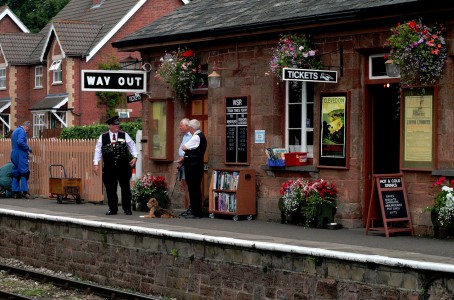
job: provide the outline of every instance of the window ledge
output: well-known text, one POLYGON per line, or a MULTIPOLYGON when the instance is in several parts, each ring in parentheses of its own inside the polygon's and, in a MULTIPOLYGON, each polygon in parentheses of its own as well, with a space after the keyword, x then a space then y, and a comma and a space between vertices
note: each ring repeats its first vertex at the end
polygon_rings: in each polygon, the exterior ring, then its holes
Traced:
POLYGON ((315 166, 313 165, 297 166, 276 167, 272 167, 267 165, 261 165, 261 169, 266 171, 277 172, 314 172, 319 173, 319 169, 315 166))
POLYGON ((433 176, 441 176, 450 177, 454 177, 454 169, 445 169, 441 170, 433 170, 432 173, 433 176))

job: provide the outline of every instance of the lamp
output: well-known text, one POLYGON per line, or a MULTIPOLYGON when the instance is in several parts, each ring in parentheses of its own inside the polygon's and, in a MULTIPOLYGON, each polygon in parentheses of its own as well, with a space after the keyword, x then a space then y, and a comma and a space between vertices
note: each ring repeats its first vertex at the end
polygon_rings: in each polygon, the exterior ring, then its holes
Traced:
POLYGON ((386 73, 388 77, 398 77, 400 76, 400 72, 399 68, 395 63, 394 65, 393 60, 387 60, 385 63, 386 69, 386 73))
POLYGON ((221 75, 215 71, 217 71, 217 68, 215 64, 214 64, 212 73, 208 75, 208 86, 214 88, 219 88, 221 83, 221 75))

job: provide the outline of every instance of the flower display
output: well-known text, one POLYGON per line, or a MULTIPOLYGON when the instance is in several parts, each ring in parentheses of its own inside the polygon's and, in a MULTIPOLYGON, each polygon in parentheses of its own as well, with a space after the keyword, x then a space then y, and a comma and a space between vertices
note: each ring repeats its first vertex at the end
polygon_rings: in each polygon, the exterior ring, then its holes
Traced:
POLYGON ((433 85, 441 77, 444 65, 447 58, 447 48, 445 39, 442 35, 444 28, 440 26, 430 27, 422 24, 420 20, 413 20, 402 24, 398 24, 395 28, 391 28, 392 35, 387 41, 385 45, 391 49, 388 58, 398 65, 400 70, 401 82, 404 86, 429 85, 433 85))
POLYGON ((137 180, 134 184, 131 190, 132 194, 132 199, 133 205, 137 206, 143 210, 146 210, 146 204, 151 197, 153 197, 157 199, 161 207, 166 208, 169 203, 169 199, 167 189, 167 184, 164 176, 152 176, 149 172, 137 180))
POLYGON ((338 192, 337 189, 333 183, 329 183, 323 179, 313 180, 308 180, 301 178, 287 181, 283 183, 280 192, 282 196, 279 203, 279 207, 282 212, 289 214, 302 214, 305 219, 305 225, 310 226, 313 224, 316 217, 321 206, 326 205, 334 207, 338 192))
POLYGON ((286 67, 305 69, 318 69, 322 67, 318 54, 318 50, 308 37, 304 35, 292 34, 285 34, 287 35, 282 35, 278 43, 278 47, 273 49, 272 57, 270 63, 270 70, 280 78, 282 78, 282 69, 286 67))
POLYGON ((445 177, 441 177, 432 185, 438 188, 441 186, 441 190, 438 191, 435 196, 435 202, 433 206, 427 209, 437 214, 438 221, 442 227, 447 227, 454 224, 454 190, 452 186, 454 184, 454 180, 448 181, 445 177))
POLYGON ((198 59, 195 55, 194 51, 190 49, 186 50, 180 50, 170 53, 166 53, 160 60, 161 64, 157 71, 156 77, 166 82, 175 94, 176 99, 180 100, 187 103, 190 94, 190 90, 192 86, 197 84, 200 79, 199 75, 201 71, 201 67, 198 59))

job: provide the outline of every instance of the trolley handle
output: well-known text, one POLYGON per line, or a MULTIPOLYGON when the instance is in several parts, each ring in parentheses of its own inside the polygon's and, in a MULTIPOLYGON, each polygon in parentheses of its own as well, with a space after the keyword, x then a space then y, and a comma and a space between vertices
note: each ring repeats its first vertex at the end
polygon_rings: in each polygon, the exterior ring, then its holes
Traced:
POLYGON ((52 167, 59 167, 63 170, 64 178, 67 178, 67 176, 64 166, 60 164, 51 164, 49 167, 49 169, 50 177, 53 178, 52 175, 52 167))

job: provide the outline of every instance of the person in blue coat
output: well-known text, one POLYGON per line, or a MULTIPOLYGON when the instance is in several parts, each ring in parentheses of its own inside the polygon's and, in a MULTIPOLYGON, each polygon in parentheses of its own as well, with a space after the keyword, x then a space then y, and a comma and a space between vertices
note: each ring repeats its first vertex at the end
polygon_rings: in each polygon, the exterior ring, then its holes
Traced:
POLYGON ((30 121, 25 121, 24 123, 13 131, 11 139, 12 143, 11 161, 14 165, 12 169, 12 190, 14 199, 25 198, 31 198, 28 189, 28 180, 30 175, 29 164, 29 154, 32 153, 32 149, 28 146, 27 137, 27 132, 31 129, 32 125, 30 121))

